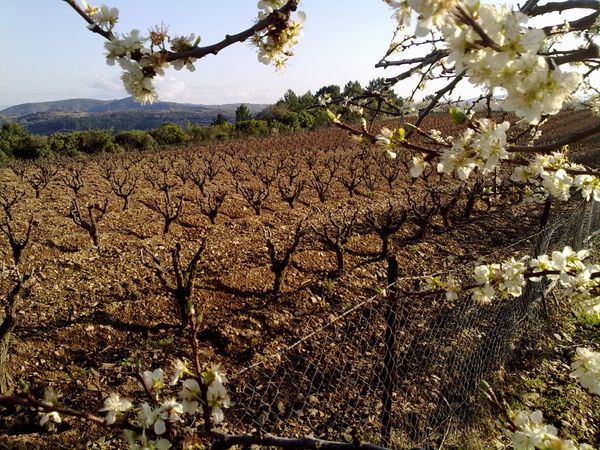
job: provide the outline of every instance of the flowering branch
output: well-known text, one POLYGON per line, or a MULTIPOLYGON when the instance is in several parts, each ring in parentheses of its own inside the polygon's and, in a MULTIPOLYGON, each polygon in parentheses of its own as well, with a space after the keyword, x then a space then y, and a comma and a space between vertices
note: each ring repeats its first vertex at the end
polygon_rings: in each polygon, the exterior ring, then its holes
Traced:
POLYGON ((14 396, 0 396, 0 405, 5 406, 19 405, 38 409, 49 413, 52 412, 68 416, 80 418, 96 424, 110 428, 119 429, 130 429, 140 433, 142 432, 142 428, 133 425, 129 423, 121 422, 117 422, 110 424, 103 418, 94 414, 77 410, 73 408, 63 407, 53 405, 29 395, 25 396, 14 396))
MULTIPOLYGON (((188 50, 177 52, 166 52, 165 59, 168 62, 182 59, 193 58, 201 58, 210 54, 215 55, 220 51, 227 47, 239 42, 243 42, 251 37, 257 32, 261 31, 285 19, 292 12, 296 11, 300 0, 289 0, 280 8, 275 10, 265 18, 259 21, 249 28, 236 34, 231 35, 227 34, 225 38, 221 41, 211 45, 203 47, 195 47, 188 50)), ((70 6, 91 26, 90 30, 99 34, 109 41, 114 38, 114 34, 110 31, 106 31, 96 24, 95 20, 78 5, 76 0, 63 0, 70 6)))
POLYGON ((201 58, 211 54, 215 55, 225 48, 239 42, 243 42, 250 38, 257 33, 281 22, 287 20, 290 13, 296 11, 300 0, 288 0, 284 6, 276 10, 263 19, 258 21, 255 25, 241 32, 232 35, 228 35, 221 41, 211 45, 203 47, 195 47, 186 51, 176 52, 167 52, 166 59, 169 62, 182 59, 195 58, 201 58))
POLYGON ((199 47, 200 38, 194 35, 174 37, 168 36, 166 27, 162 26, 151 29, 148 37, 141 36, 139 30, 133 30, 128 34, 120 36, 112 31, 118 20, 118 10, 103 5, 99 8, 88 5, 85 0, 81 0, 86 9, 80 7, 76 0, 64 0, 88 23, 91 30, 102 35, 106 39, 107 63, 112 66, 116 61, 124 71, 121 77, 127 92, 142 103, 151 103, 158 98, 152 81, 155 77, 164 75, 164 69, 171 64, 177 71, 184 67, 191 71, 195 70, 194 64, 197 59, 211 54, 215 55, 225 48, 239 42, 252 38, 253 43, 258 49, 258 59, 265 64, 273 63, 280 69, 293 53, 291 49, 296 44, 301 33, 305 15, 299 11, 293 20, 290 15, 297 10, 299 0, 263 0, 258 3, 259 10, 257 23, 245 30, 234 35, 228 35, 221 41, 205 47, 199 47), (149 40, 151 44, 149 49, 144 47, 144 43, 149 40), (170 49, 166 47, 168 42, 170 49))
POLYGON ((99 34, 109 41, 114 38, 112 31, 103 29, 98 25, 96 23, 89 14, 80 7, 76 0, 63 0, 72 8, 89 24, 89 28, 91 31, 99 34))
MULTIPOLYGON (((207 430, 196 430, 195 434, 197 438, 207 438, 215 440, 210 449, 217 450, 227 450, 235 446, 252 446, 252 445, 290 449, 335 450, 354 450, 358 448, 365 450, 388 450, 383 447, 360 440, 349 443, 324 440, 312 437, 289 438, 272 435, 267 433, 245 434, 232 434, 218 431, 212 428, 207 430)), ((144 428, 138 427, 128 423, 119 421, 111 423, 106 419, 90 413, 70 408, 55 406, 36 399, 31 396, 0 396, 0 405, 5 406, 17 405, 34 408, 50 413, 56 413, 68 416, 80 418, 103 427, 122 430, 126 429, 140 435, 144 434, 144 428)))

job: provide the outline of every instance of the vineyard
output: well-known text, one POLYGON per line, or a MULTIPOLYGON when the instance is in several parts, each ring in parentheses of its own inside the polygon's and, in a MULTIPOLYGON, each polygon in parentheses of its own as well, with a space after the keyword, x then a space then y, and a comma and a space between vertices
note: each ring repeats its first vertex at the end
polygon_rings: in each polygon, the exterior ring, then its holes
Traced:
MULTIPOLYGON (((370 298, 383 306, 390 256, 397 260, 404 291, 418 291, 426 274, 456 272, 479 261, 497 260, 518 252, 530 252, 540 226, 571 214, 577 205, 545 207, 527 202, 506 177, 477 175, 464 182, 428 172, 415 181, 409 176, 412 152, 390 159, 378 148, 353 141, 343 129, 328 129, 147 153, 133 153, 78 160, 15 162, 0 170, 0 262, 33 276, 15 307, 16 322, 8 347, 8 374, 15 387, 29 386, 36 393, 51 385, 78 408, 97 412, 106 396, 117 391, 132 398, 139 394, 133 372, 169 366, 174 359, 189 357, 185 304, 190 298, 203 315, 199 336, 203 363, 220 363, 231 380, 232 409, 225 411, 225 427, 246 432, 261 427, 294 436, 315 430, 315 436, 351 440, 354 432, 375 443, 380 425, 371 423, 384 407, 361 388, 375 383, 371 373, 381 369, 371 358, 386 327, 381 307, 346 318, 341 324, 285 353, 289 346, 370 298), (342 405, 324 413, 310 396, 298 396, 302 386, 278 384, 274 392, 268 388, 288 367, 318 365, 332 371, 313 374, 310 389, 350 377, 360 381, 327 393, 329 405, 342 405), (337 334, 343 334, 342 348, 326 347, 340 341, 337 334), (275 416, 286 418, 284 426, 275 416)), ((0 448, 81 448, 103 436, 103 431, 76 421, 58 424, 57 433, 45 433, 32 412, 17 410, 0 417, 0 448)), ((407 389, 400 420, 411 424, 413 433, 401 438, 419 445, 428 426, 422 419, 445 422, 432 412, 437 385, 453 383, 451 373, 446 383, 434 378, 436 362, 416 345, 409 373, 422 374, 417 383, 431 388, 432 396, 421 401, 407 389)), ((404 330, 420 341, 433 324, 441 343, 455 331, 461 315, 468 314, 461 303, 416 296, 404 311, 410 317, 420 317, 404 330)), ((560 139, 563 133, 592 126, 598 121, 585 111, 563 112, 544 125, 544 143, 560 139)), ((494 325, 481 322, 481 329, 464 328, 448 350, 446 363, 457 364, 477 352, 469 346, 494 325)), ((431 114, 420 127, 455 134, 460 132, 447 115, 431 114)), ((597 167, 590 140, 572 145, 572 159, 597 167)), ((9 292, 15 280, 8 276, 0 280, 0 294, 9 292)), ((461 416, 471 421, 474 410, 462 408, 461 416)), ((469 406, 480 402, 475 389, 469 406)))

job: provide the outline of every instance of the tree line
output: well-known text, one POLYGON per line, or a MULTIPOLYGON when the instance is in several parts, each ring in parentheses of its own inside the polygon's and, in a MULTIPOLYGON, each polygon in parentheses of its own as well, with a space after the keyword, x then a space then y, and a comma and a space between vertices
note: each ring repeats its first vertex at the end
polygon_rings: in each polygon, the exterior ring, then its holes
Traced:
POLYGON ((393 91, 387 87, 383 78, 371 80, 364 88, 358 81, 349 81, 342 87, 334 84, 321 87, 314 94, 310 91, 299 95, 289 88, 276 103, 253 115, 245 104, 240 104, 235 113, 235 121, 231 122, 222 114, 218 114, 209 125, 201 125, 188 122, 184 125, 168 122, 148 130, 135 129, 116 132, 112 129, 92 129, 69 132, 58 132, 45 136, 31 133, 22 125, 12 122, 6 122, 0 125, 0 163, 13 158, 20 159, 29 159, 94 155, 102 153, 118 153, 124 151, 149 151, 156 150, 163 146, 220 141, 248 136, 266 136, 284 132, 313 129, 329 125, 330 119, 325 109, 319 106, 323 99, 327 99, 330 109, 346 121, 356 121, 366 113, 356 111, 347 100, 358 96, 384 92, 391 102, 401 105, 402 101, 393 91))

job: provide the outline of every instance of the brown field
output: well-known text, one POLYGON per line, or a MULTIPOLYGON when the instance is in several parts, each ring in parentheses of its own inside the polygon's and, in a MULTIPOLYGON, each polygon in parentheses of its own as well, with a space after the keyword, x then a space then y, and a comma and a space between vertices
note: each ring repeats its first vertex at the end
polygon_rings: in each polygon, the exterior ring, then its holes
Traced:
MULTIPOLYGON (((149 154, 128 154, 87 160, 18 164, 0 170, 0 192, 4 199, 22 196, 11 209, 11 223, 18 238, 24 235, 31 217, 34 221, 30 241, 23 251, 19 265, 21 273, 34 272, 34 281, 17 306, 17 323, 10 346, 9 368, 16 387, 28 384, 35 393, 50 385, 63 393, 66 405, 97 412, 107 394, 117 391, 133 398, 138 392, 130 373, 138 369, 168 368, 173 359, 189 356, 188 338, 181 329, 177 307, 150 265, 150 252, 168 269, 171 249, 179 242, 186 263, 203 239, 207 239, 195 280, 194 302, 204 314, 200 339, 203 361, 220 363, 230 375, 277 351, 376 292, 376 288, 386 285, 386 263, 378 231, 387 221, 398 222, 398 231, 390 232, 388 253, 395 255, 400 263, 400 276, 414 276, 451 270, 491 254, 500 255, 504 246, 537 231, 542 206, 521 203, 511 184, 498 184, 494 195, 489 194, 494 179, 475 176, 465 185, 433 175, 414 183, 407 174, 410 154, 390 161, 375 148, 363 148, 338 129, 325 130, 178 149, 149 154), (272 293, 274 278, 265 238, 270 236, 279 258, 289 247, 300 222, 303 233, 283 277, 280 294, 272 293), (318 232, 336 233, 333 222, 353 224, 344 255, 344 270, 338 274, 335 253, 323 243, 318 232), (88 210, 97 220, 97 247, 88 232, 73 221, 75 199, 83 221, 89 221, 88 210), (127 208, 115 191, 125 191, 134 186, 127 208), (34 187, 47 174, 50 183, 36 194, 34 187), (284 197, 296 189, 300 190, 291 207, 284 197), (212 225, 207 210, 218 209, 212 225), (173 215, 180 213, 167 227, 165 216, 173 215)), ((38 427, 35 412, 0 412, 0 448, 80 448, 102 435, 102 430, 75 420, 66 420, 53 435, 38 427)), ((594 121, 587 113, 573 112, 560 114, 547 128, 546 140, 552 140, 594 121)), ((595 164, 598 160, 589 141, 574 146, 577 159, 595 164)), ((6 236, 0 233, 0 261, 10 266, 14 260, 6 236)), ((446 131, 453 128, 445 116, 431 116, 425 126, 446 131)), ((0 294, 9 291, 12 279, 0 280, 0 294)))

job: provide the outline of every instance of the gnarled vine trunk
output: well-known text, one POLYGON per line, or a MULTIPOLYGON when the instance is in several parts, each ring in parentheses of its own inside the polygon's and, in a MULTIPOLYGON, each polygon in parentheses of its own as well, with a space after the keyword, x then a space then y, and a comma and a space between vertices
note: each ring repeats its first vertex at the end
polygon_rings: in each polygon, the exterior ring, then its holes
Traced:
POLYGON ((5 297, 4 317, 0 325, 0 394, 5 395, 9 393, 11 383, 11 379, 8 367, 9 344, 12 331, 15 325, 15 313, 17 300, 25 282, 29 279, 29 275, 19 280, 10 292, 5 297))

